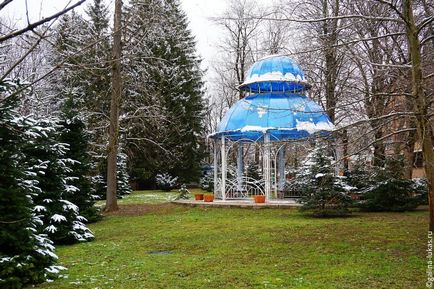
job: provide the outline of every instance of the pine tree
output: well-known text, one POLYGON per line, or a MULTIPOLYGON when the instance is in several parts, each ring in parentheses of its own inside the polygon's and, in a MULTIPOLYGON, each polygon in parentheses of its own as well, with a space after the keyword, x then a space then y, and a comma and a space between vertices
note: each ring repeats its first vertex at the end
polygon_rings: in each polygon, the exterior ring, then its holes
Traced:
POLYGON ((21 288, 28 284, 40 283, 50 278, 54 278, 62 267, 54 265, 57 257, 54 253, 54 248, 51 241, 47 239, 45 234, 35 234, 36 226, 42 222, 33 212, 34 205, 32 201, 35 194, 39 192, 38 183, 35 179, 37 167, 30 167, 26 165, 23 150, 24 145, 31 141, 34 135, 29 130, 31 122, 19 117, 15 111, 18 101, 16 97, 7 97, 12 93, 16 91, 21 85, 17 82, 7 80, 0 82, 0 99, 2 99, 0 106, 0 217, 0 288, 21 288))
POLYGON ((346 192, 347 187, 343 178, 335 176, 334 169, 332 165, 332 158, 328 156, 328 151, 326 147, 322 145, 318 145, 306 158, 304 164, 298 172, 294 181, 294 185, 302 196, 300 200, 302 204, 301 210, 311 212, 315 217, 343 216, 350 213, 348 208, 352 203, 352 199, 346 192))

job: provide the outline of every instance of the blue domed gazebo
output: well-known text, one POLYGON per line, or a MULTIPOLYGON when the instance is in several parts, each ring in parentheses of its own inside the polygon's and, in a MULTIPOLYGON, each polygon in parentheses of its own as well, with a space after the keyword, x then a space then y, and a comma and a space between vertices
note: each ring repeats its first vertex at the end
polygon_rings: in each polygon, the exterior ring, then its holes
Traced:
POLYGON ((222 200, 231 199, 245 199, 257 194, 265 194, 267 202, 271 199, 272 180, 271 157, 273 144, 279 144, 275 156, 274 191, 282 190, 285 183, 285 142, 305 139, 315 136, 326 136, 335 128, 324 110, 316 103, 304 94, 311 86, 306 82, 303 70, 289 56, 273 55, 264 58, 254 63, 247 73, 244 83, 238 88, 249 93, 246 97, 237 101, 227 112, 219 124, 216 131, 210 137, 215 141, 214 150, 214 195, 222 200), (263 184, 259 185, 257 181, 253 183, 243 176, 244 166, 243 160, 244 146, 251 143, 260 144, 262 154, 263 174, 263 184), (237 153, 236 178, 229 180, 227 176, 227 160, 229 150, 237 146, 237 153), (220 155, 217 153, 220 146, 220 155))

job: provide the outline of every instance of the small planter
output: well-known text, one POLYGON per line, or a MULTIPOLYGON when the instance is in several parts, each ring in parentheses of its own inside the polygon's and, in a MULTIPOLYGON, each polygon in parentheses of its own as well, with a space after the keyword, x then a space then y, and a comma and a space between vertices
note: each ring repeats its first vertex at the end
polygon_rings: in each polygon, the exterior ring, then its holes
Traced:
POLYGON ((254 195, 254 199, 255 203, 265 203, 265 195, 254 195))
POLYGON ((214 198, 214 195, 205 195, 203 196, 204 202, 213 202, 214 198))
POLYGON ((195 200, 203 200, 204 198, 204 194, 195 194, 195 200))

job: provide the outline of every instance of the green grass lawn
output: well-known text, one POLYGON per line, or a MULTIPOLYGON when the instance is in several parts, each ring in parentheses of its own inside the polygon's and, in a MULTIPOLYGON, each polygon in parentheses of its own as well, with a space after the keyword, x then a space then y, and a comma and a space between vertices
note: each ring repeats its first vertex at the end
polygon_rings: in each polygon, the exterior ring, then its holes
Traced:
POLYGON ((337 219, 313 219, 302 216, 297 210, 278 209, 194 208, 162 204, 174 194, 149 191, 134 193, 121 201, 121 214, 106 216, 102 221, 90 225, 96 236, 96 241, 69 246, 60 246, 57 251, 61 264, 69 268, 64 278, 37 286, 37 288, 97 288, 101 289, 112 288, 134 289, 142 288, 334 288, 410 289, 425 287, 427 211, 404 213, 357 213, 351 218, 337 219), (136 204, 145 202, 153 204, 142 210, 134 210, 136 204))

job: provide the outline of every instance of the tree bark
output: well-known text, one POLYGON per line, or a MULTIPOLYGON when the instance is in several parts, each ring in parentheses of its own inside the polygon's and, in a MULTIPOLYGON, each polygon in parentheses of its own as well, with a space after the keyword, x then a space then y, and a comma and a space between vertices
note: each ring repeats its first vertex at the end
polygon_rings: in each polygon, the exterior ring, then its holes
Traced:
MULTIPOLYGON (((332 20, 324 21, 323 25, 323 29, 324 37, 323 41, 325 57, 325 73, 326 79, 325 83, 326 97, 326 105, 327 113, 333 123, 335 122, 335 113, 337 100, 336 93, 337 67, 338 63, 337 56, 337 49, 335 46, 337 42, 337 34, 338 20, 333 18, 332 20)), ((339 14, 339 0, 335 0, 334 6, 332 8, 332 17, 337 17, 339 14)), ((324 18, 329 17, 328 6, 328 0, 323 0, 323 9, 322 13, 324 18)))
POLYGON ((413 132, 409 132, 407 139, 405 141, 403 151, 404 156, 405 160, 404 177, 408 179, 412 179, 413 166, 415 159, 415 153, 414 153, 416 138, 416 131, 411 131, 413 132))
POLYGON ((428 109, 430 105, 430 101, 427 96, 423 87, 423 82, 420 40, 418 38, 418 29, 415 23, 412 7, 412 0, 403 0, 403 15, 406 25, 406 35, 409 46, 409 51, 411 58, 412 90, 412 96, 414 100, 414 110, 416 118, 417 131, 421 144, 424 162, 424 168, 428 185, 429 217, 429 230, 434 232, 434 205, 433 201, 434 189, 434 154, 432 140, 432 128, 429 121, 428 109))
POLYGON ((114 25, 112 56, 112 93, 111 97, 110 120, 108 155, 107 174, 107 181, 106 204, 104 211, 109 212, 118 210, 117 199, 117 160, 118 148, 119 126, 119 111, 121 96, 122 85, 121 74, 121 22, 122 0, 115 0, 114 25))
POLYGON ((373 145, 374 149, 373 158, 373 165, 377 167, 383 167, 385 162, 386 157, 385 154, 385 146, 383 141, 378 141, 376 140, 380 140, 383 136, 383 133, 381 128, 380 128, 375 132, 374 137, 376 141, 373 145))

